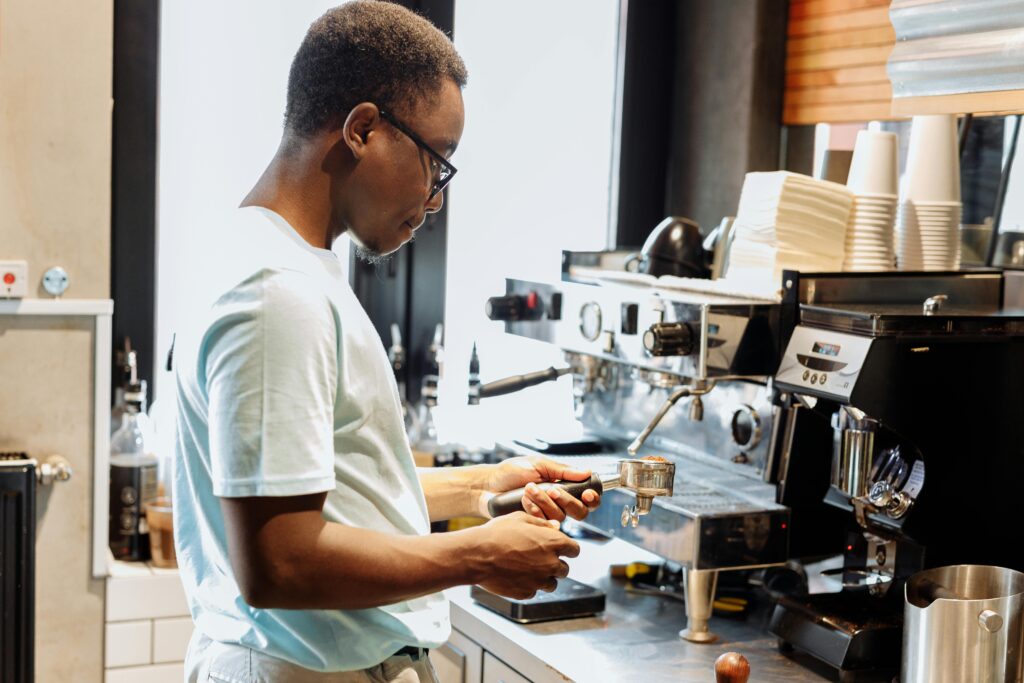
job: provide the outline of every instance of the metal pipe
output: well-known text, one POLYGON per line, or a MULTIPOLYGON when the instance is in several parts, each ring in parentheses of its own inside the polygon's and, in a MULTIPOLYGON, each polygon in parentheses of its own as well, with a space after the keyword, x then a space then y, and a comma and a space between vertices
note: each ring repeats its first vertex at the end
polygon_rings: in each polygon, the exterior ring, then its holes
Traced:
POLYGON ((627 448, 627 452, 632 455, 636 455, 640 448, 667 413, 681 398, 692 396, 697 400, 700 396, 708 393, 714 386, 714 381, 700 386, 693 386, 689 385, 681 387, 671 394, 651 421, 627 448))
POLYGON ((707 374, 709 323, 709 305, 703 304, 700 310, 700 333, 697 374, 696 380, 703 381, 707 379, 707 374))

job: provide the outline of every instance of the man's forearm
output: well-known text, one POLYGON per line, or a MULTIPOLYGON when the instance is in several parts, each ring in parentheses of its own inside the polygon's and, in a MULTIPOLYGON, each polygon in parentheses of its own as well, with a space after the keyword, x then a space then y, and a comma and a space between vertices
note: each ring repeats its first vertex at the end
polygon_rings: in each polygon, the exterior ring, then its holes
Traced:
POLYGON ((482 495, 486 489, 491 465, 478 465, 468 467, 418 468, 419 479, 424 492, 431 521, 439 521, 461 516, 472 516, 487 517, 482 505, 482 495))
POLYGON ((325 522, 316 535, 296 537, 295 529, 288 530, 292 537, 284 557, 279 555, 261 567, 251 567, 246 571, 251 572, 241 583, 245 600, 256 607, 286 609, 365 609, 399 602, 438 592, 454 586, 479 582, 486 572, 479 558, 487 558, 487 552, 481 553, 472 530, 425 536, 401 536, 325 522))

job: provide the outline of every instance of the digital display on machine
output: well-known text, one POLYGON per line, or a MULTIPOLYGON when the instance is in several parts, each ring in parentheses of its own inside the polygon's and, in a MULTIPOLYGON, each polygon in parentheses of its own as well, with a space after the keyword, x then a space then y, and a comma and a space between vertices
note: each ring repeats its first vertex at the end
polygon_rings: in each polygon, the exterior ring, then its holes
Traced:
POLYGON ((834 357, 838 355, 841 349, 840 345, 818 342, 814 342, 812 349, 812 353, 834 357))

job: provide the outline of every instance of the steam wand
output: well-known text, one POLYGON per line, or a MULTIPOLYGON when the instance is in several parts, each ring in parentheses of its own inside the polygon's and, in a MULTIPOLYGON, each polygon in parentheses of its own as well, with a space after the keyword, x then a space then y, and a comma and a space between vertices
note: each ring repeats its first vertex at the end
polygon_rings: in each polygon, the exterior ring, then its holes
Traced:
POLYGON ((690 407, 689 418, 697 422, 703 420, 703 404, 699 398, 709 392, 716 386, 714 381, 698 380, 692 385, 682 386, 671 394, 651 421, 644 429, 632 442, 627 449, 629 455, 636 455, 646 440, 668 412, 679 400, 685 397, 695 397, 690 407))

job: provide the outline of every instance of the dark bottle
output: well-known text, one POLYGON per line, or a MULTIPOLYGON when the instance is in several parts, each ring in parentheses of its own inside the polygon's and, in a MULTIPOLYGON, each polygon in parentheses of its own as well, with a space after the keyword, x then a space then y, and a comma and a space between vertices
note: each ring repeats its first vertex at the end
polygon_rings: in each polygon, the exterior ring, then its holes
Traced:
POLYGON ((146 505, 154 501, 158 495, 158 459, 153 453, 147 452, 139 422, 139 415, 143 409, 146 399, 145 382, 137 382, 129 386, 124 395, 125 402, 121 425, 111 437, 109 515, 109 547, 115 559, 135 561, 148 560, 150 556, 148 526, 145 516, 146 505))

